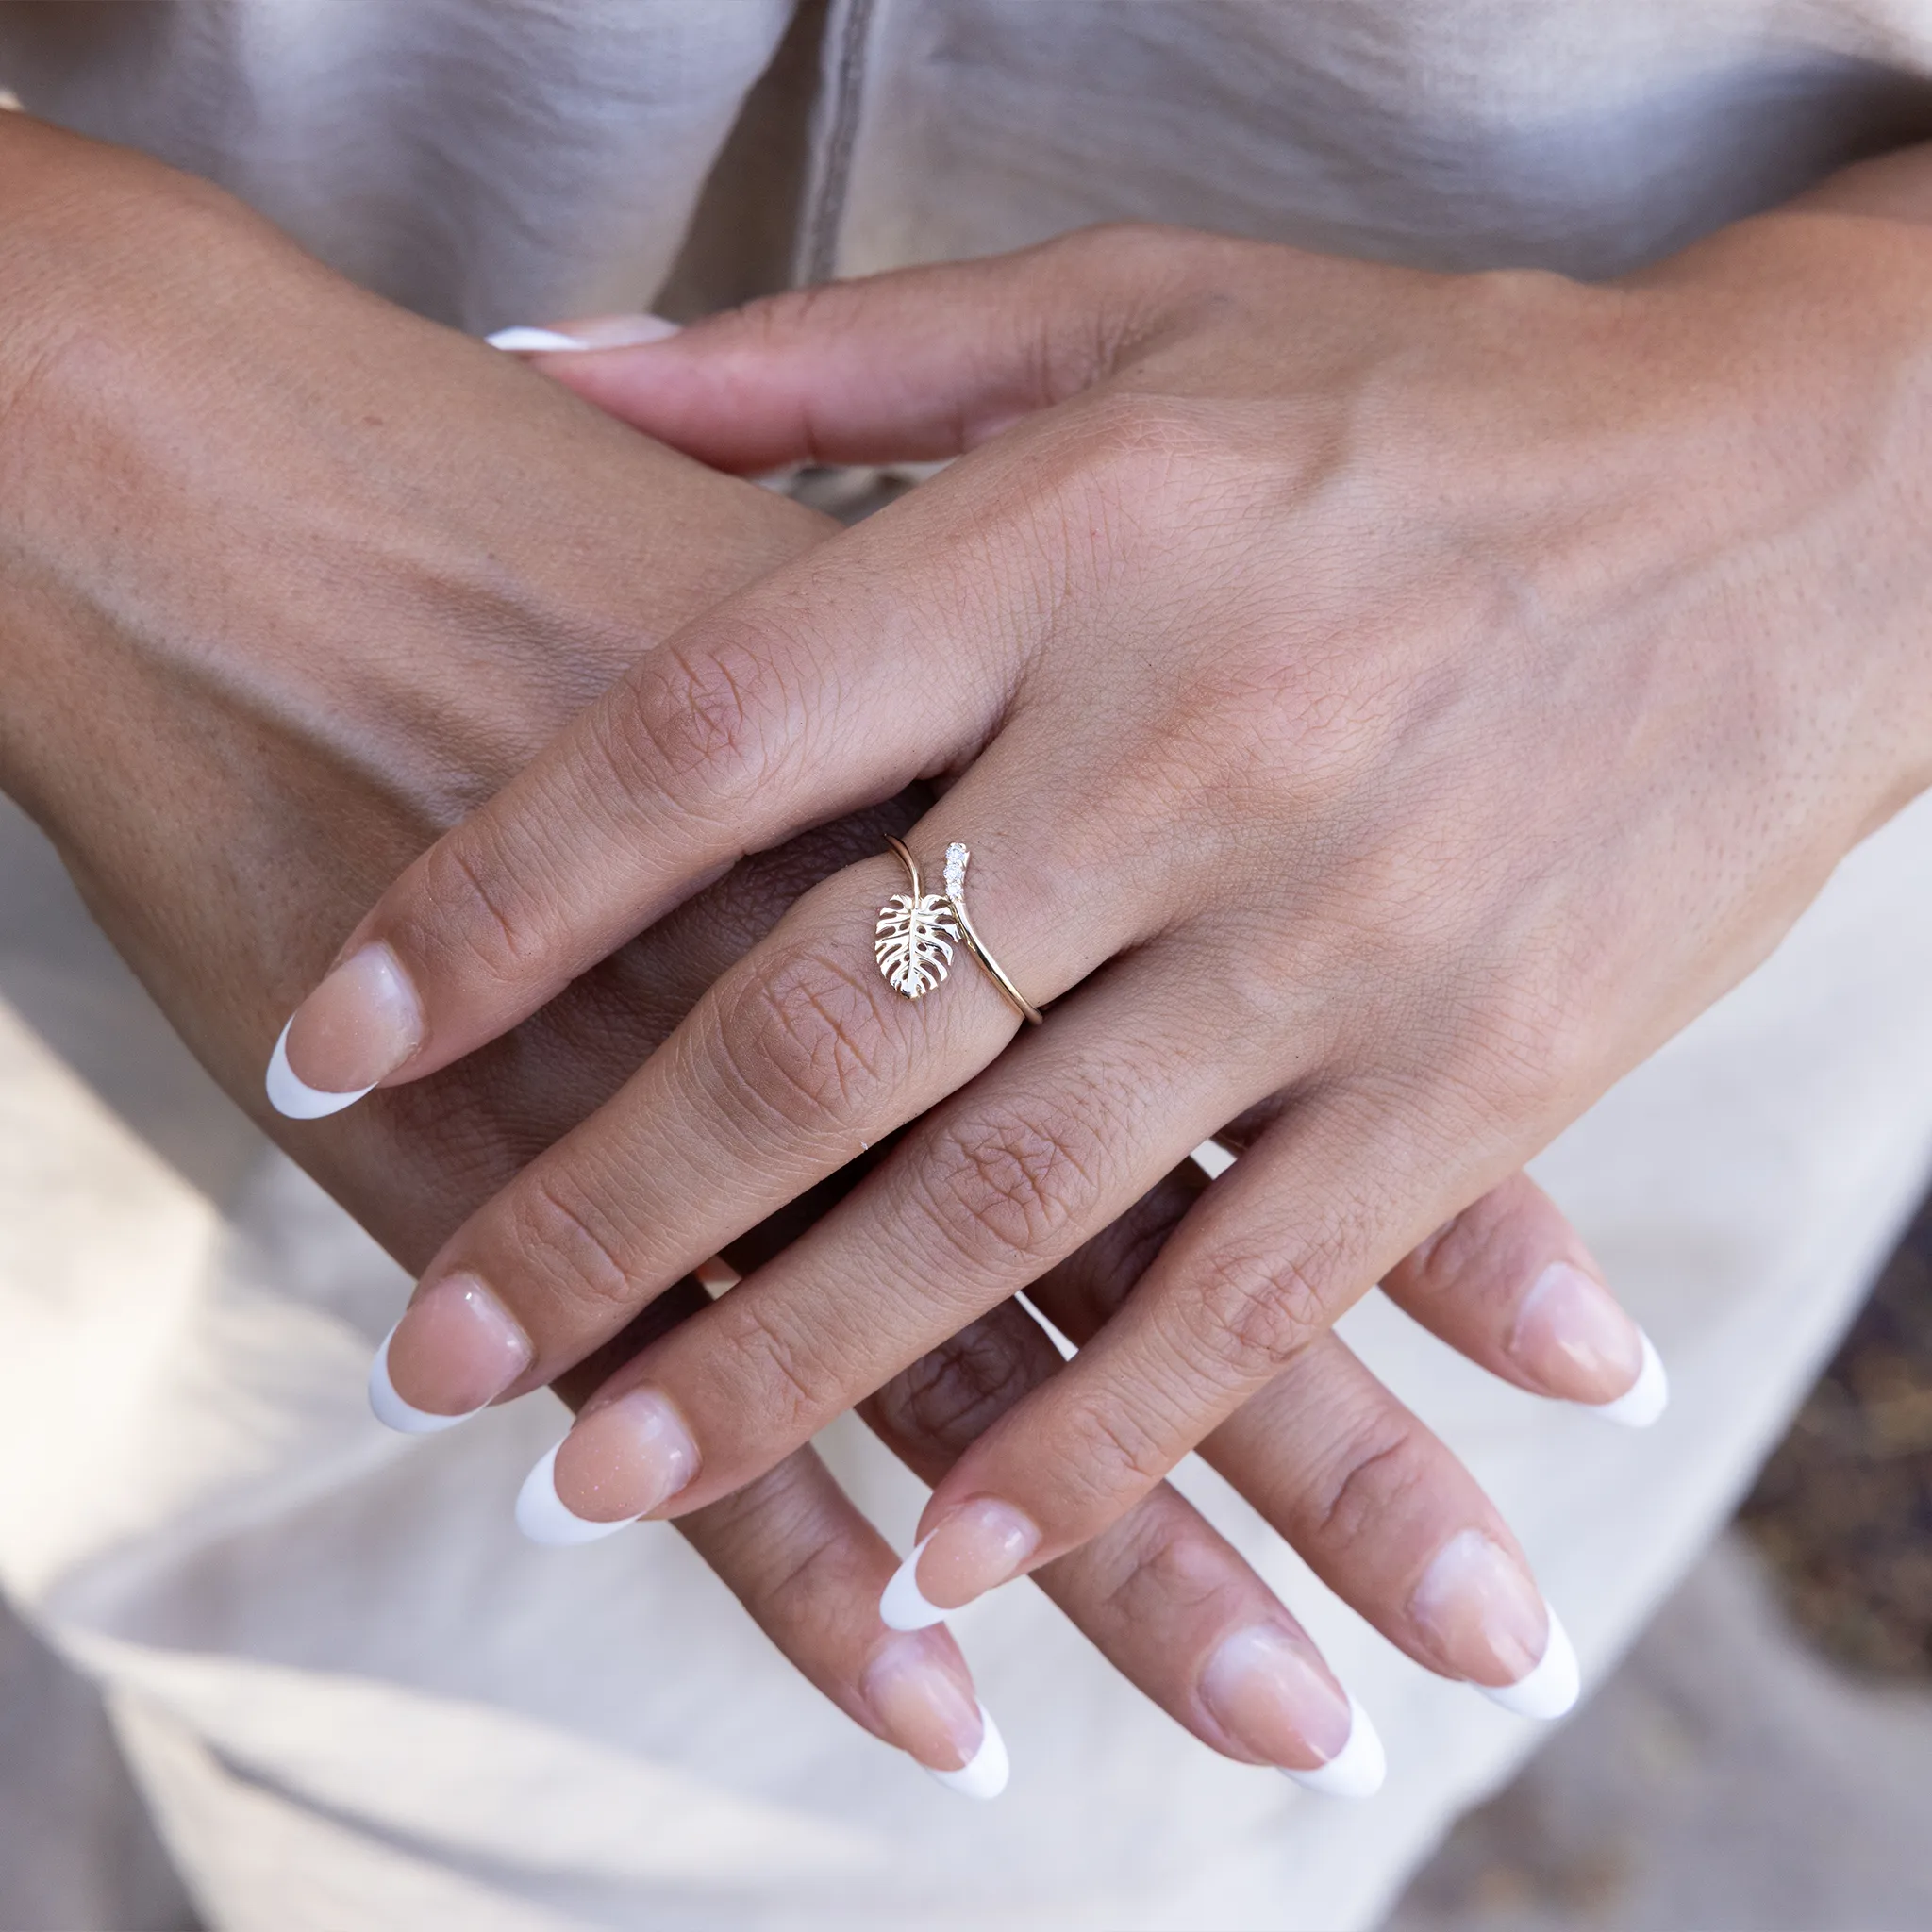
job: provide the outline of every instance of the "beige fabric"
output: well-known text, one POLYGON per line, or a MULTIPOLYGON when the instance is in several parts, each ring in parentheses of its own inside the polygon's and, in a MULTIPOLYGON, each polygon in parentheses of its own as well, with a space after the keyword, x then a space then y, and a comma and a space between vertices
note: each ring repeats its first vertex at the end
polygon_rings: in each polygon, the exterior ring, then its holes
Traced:
MULTIPOLYGON (((1400 1659, 1310 1581, 1203 1472, 1187 1478, 1287 1591, 1384 1729, 1394 1772, 1375 1804, 1341 1807, 1212 1757, 1141 1706, 1028 1590, 1005 1592, 958 1621, 1017 1765, 1001 1806, 968 1807, 847 1725, 780 1663, 675 1536, 646 1530, 564 1554, 523 1547, 507 1522, 514 1484, 560 1420, 547 1397, 422 1442, 385 1437, 362 1409, 362 1368, 407 1285, 339 1213, 223 1107, 87 926, 37 839, 0 820, 0 1583, 96 1679, 206 1912, 231 1932, 457 1927, 1339 1927, 1367 1924, 1442 1823, 1530 1747, 1528 1727, 1400 1659)), ((1595 274, 1641 258, 1925 122, 1932 3, 1823 7, 1771 0, 1474 0, 1161 5, 1131 0, 834 0, 799 70, 817 83, 797 151, 792 266, 852 269, 1002 246, 1103 215, 1155 216, 1437 263, 1539 261, 1595 274)), ((1592 1674, 1600 1673, 1717 1521, 1819 1358, 1932 1163, 1932 806, 1869 843, 1767 969, 1603 1104, 1541 1165, 1671 1359, 1677 1402, 1657 1433, 1635 1439, 1490 1384, 1372 1302, 1347 1324, 1363 1351, 1472 1461, 1520 1527, 1592 1674)), ((706 177, 790 20, 777 0, 175 0, 175 5, 0 7, 0 77, 36 109, 214 175, 370 284, 472 329, 649 299, 677 259, 706 177)), ((854 1430, 831 1444, 860 1500, 903 1540, 918 1492, 854 1430)), ((733 204, 705 202, 710 260, 731 258, 733 204)))

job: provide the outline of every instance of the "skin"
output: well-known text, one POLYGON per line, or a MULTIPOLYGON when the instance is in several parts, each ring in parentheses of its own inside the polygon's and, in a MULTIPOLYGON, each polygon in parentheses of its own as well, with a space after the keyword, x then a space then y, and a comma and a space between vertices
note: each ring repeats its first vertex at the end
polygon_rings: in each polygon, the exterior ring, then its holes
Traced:
MULTIPOLYGON (((381 883, 494 791, 592 696, 720 600, 821 544, 831 526, 787 500, 675 457, 504 358, 378 302, 319 267, 224 195, 143 159, 0 115, 0 230, 9 265, 8 325, 0 334, 1 781, 53 837, 96 914, 194 1050, 242 1105, 408 1266, 420 1269, 463 1221, 608 1097, 796 900, 922 814, 929 793, 895 798, 737 863, 489 1049, 337 1120, 296 1124, 268 1113, 258 1071, 280 1017, 381 883)), ((1316 1762, 1339 1691, 1299 1627, 1235 1553, 1174 1492, 1158 1487, 1093 1541, 1041 1571, 1041 1586, 1136 1684, 1216 1749, 1254 1761, 1316 1762), (1301 1659, 1300 1702, 1286 1713, 1235 1698, 1233 1729, 1201 1688, 1226 1638, 1262 1627, 1301 1659)), ((874 1607, 897 1559, 806 1447, 680 1520, 679 1527, 797 1666, 859 1724, 944 1769, 975 1741, 971 1679, 949 1635, 885 1631, 874 1607)), ((1385 1582, 1474 1526, 1521 1565, 1520 1552, 1469 1476, 1335 1344, 1309 1387, 1338 1421, 1321 1438, 1264 1396, 1221 1461, 1344 1594, 1435 1667, 1480 1676, 1493 1646, 1441 1644, 1385 1582), (1407 1514, 1380 1524, 1332 1506, 1392 1454, 1412 1480, 1407 1514)), ((1416 1259, 1424 1319, 1512 1378, 1557 1396, 1591 1396, 1590 1377, 1509 1352, 1510 1309, 1552 1256, 1587 1259, 1550 1204, 1517 1180, 1484 1209, 1507 1239, 1441 1242, 1416 1259)), ((1030 1387, 1053 1378, 1037 1329, 1006 1303, 888 1382, 868 1409, 876 1428, 921 1473, 937 1479, 1030 1387)), ((1096 1334, 1201 1185, 1190 1169, 1158 1183, 1041 1289, 1069 1333, 1096 1334)), ((707 1302, 687 1277, 585 1352, 559 1390, 573 1403, 707 1302)), ((745 1268, 772 1256, 858 1176, 849 1170, 730 1249, 745 1268)))
POLYGON ((1260 1108, 1269 1121, 1241 1162, 1191 1208, 1091 1345, 975 1439, 934 1490, 919 1584, 948 1607, 1082 1545, 1310 1352, 1338 1314, 1766 957, 1846 851, 1932 780, 1925 438, 1932 258, 1923 152, 1858 172, 1611 286, 1540 275, 1430 275, 1175 230, 1100 229, 1013 256, 782 296, 644 348, 545 358, 558 379, 708 462, 753 472, 788 459, 959 458, 929 485, 711 611, 630 672, 508 789, 406 872, 356 930, 344 957, 381 952, 401 998, 348 1016, 313 1072, 406 1083, 490 1040, 739 854, 926 778, 942 794, 907 838, 933 872, 950 840, 972 844, 974 920, 1049 1024, 1027 1033, 971 962, 917 1004, 893 994, 869 958, 874 911, 904 883, 891 858, 871 858, 808 892, 613 1099, 459 1230, 430 1267, 487 1281, 531 1338, 534 1380, 555 1374, 722 1238, 904 1123, 915 1123, 863 1185, 729 1296, 628 1363, 594 1394, 556 1462, 558 1494, 587 1515, 682 1514, 754 1475, 952 1330, 1055 1269, 1206 1133, 1260 1108), (625 1438, 646 1405, 675 1470, 625 1438))

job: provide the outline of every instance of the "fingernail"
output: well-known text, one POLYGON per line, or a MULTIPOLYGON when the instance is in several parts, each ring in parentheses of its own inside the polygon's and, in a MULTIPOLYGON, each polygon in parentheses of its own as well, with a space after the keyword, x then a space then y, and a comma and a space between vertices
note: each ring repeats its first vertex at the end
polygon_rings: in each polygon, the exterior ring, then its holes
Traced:
POLYGON ((1545 1603, 1546 1639, 1542 1655, 1530 1672, 1511 1685, 1477 1687, 1494 1703, 1524 1718, 1545 1722, 1560 1718, 1574 1707, 1580 1693, 1580 1670, 1572 1641, 1554 1609, 1545 1603))
POLYGON ((459 1271, 421 1291, 376 1352, 369 1375, 369 1400, 376 1418, 391 1428, 412 1434, 432 1433, 454 1425, 483 1409, 527 1368, 533 1357, 532 1345, 516 1321, 478 1277, 459 1271))
POLYGON ((421 1006, 406 973, 389 946, 380 942, 362 947, 332 971, 297 1009, 275 1044, 266 1081, 269 1101, 285 1116, 299 1119, 322 1118, 348 1108, 411 1058, 422 1041, 424 1026, 421 1006))
POLYGON ((1647 1333, 1639 1330, 1642 1360, 1635 1382, 1621 1395, 1608 1402, 1592 1406, 1592 1414, 1635 1430, 1648 1428, 1661 1417, 1669 1404, 1669 1380, 1662 1359, 1647 1333))
POLYGON ((869 1666, 860 1689, 888 1735, 942 1785, 976 1799, 995 1798, 1007 1784, 1009 1765, 1002 1738, 985 1707, 958 1683, 953 1674, 915 1644, 890 1644, 869 1666))
POLYGON ((1580 1687, 1575 1657, 1566 1634, 1522 1565, 1493 1540, 1474 1527, 1455 1535, 1434 1557, 1409 1602, 1409 1616, 1445 1669, 1468 1680, 1494 1701, 1522 1715, 1548 1719, 1559 1716, 1574 1703, 1580 1687))
POLYGON ((942 1621, 947 1614, 1012 1577, 1041 1542, 1041 1531, 1023 1512, 992 1498, 980 1498, 960 1507, 917 1544, 888 1585, 881 1598, 880 1616, 889 1627, 904 1631, 924 1628, 942 1621))
POLYGON ((1375 1727, 1310 1651, 1275 1627, 1257 1625, 1235 1631, 1220 1642, 1203 1671, 1200 1682, 1202 1700, 1224 1730, 1256 1757, 1311 1789, 1339 1796, 1366 1797, 1381 1787, 1387 1763, 1375 1727))
POLYGON ((958 1770, 942 1771, 927 1767, 929 1774, 942 1786, 976 1800, 989 1801, 1002 1794, 1009 1779, 1009 1758, 1002 1735, 991 1714, 982 1704, 975 1705, 981 1726, 981 1740, 973 1757, 958 1770))
POLYGON ((660 341, 680 332, 680 325, 652 314, 618 314, 571 323, 568 332, 539 327, 518 326, 499 330, 484 339, 488 345, 510 353, 559 353, 635 346, 660 341))
POLYGON ((1569 1262, 1555 1262, 1543 1269, 1521 1304, 1507 1345, 1510 1357, 1550 1395, 1590 1406, 1602 1406, 1630 1388, 1640 1374, 1643 1355, 1641 1332, 1601 1282, 1569 1262))
POLYGON ((518 1497, 516 1519, 526 1536, 541 1544, 575 1544, 602 1539, 652 1511, 689 1485, 700 1467, 697 1448, 671 1403, 655 1390, 637 1389, 587 1414, 530 1473, 518 1497))
POLYGON ((512 325, 487 335, 483 340, 488 346, 508 353, 537 353, 579 350, 589 345, 577 338, 541 327, 512 325))

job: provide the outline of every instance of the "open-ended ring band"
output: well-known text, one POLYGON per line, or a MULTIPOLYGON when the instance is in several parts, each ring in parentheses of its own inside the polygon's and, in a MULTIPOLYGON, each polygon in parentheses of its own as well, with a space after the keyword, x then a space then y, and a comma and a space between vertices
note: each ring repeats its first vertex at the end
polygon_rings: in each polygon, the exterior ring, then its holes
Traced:
POLYGON ((1042 1024, 1042 1014, 1025 999, 988 950, 970 919, 964 898, 965 874, 971 853, 963 843, 950 843, 946 854, 943 895, 923 892, 919 864, 902 840, 888 835, 888 843, 908 870, 909 891, 893 896, 881 909, 875 927, 875 958, 888 984, 904 996, 918 1000, 946 979, 955 943, 963 943, 1016 1012, 1031 1024, 1042 1024))

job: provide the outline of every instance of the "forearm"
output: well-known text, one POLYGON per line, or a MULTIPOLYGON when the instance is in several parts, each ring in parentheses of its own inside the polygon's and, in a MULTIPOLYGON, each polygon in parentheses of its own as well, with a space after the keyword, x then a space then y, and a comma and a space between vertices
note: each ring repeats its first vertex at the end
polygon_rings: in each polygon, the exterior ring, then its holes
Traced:
MULTIPOLYGON (((0 115, 0 241, 9 264, 0 326, 0 781, 56 839, 103 924, 202 1058, 243 1103, 258 1107, 265 1042, 371 894, 427 841, 501 782, 627 662, 720 598, 816 541, 825 523, 786 500, 675 456, 503 357, 381 302, 318 266, 228 197, 145 160, 0 115)), ((533 1143, 566 1127, 618 1070, 609 1049, 678 984, 661 954, 659 980, 578 1039, 533 1034, 511 1078, 497 1068, 447 1096, 444 1132, 306 1134, 302 1155, 405 1256, 415 1259, 533 1143)))

